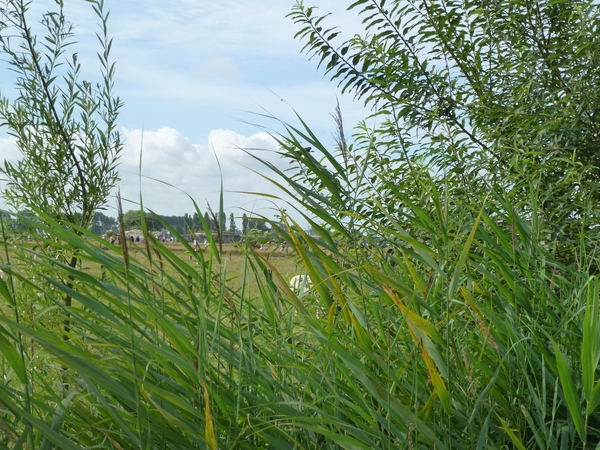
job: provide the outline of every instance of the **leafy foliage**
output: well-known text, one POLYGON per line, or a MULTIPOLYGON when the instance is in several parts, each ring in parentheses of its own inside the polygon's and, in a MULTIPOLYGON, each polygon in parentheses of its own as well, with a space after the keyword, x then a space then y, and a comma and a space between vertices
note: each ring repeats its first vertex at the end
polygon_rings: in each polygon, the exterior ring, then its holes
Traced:
POLYGON ((330 19, 298 1, 290 16, 299 27, 297 35, 305 44, 304 49, 342 88, 373 107, 374 115, 381 124, 374 130, 360 129, 353 158, 342 157, 351 174, 343 180, 353 188, 354 195, 365 198, 385 194, 385 183, 415 185, 418 191, 411 194, 413 202, 420 201, 418 177, 434 174, 438 185, 449 184, 457 196, 463 190, 461 203, 471 201, 474 194, 485 192, 489 183, 515 193, 512 204, 523 214, 530 214, 529 193, 533 189, 539 202, 540 227, 547 241, 556 241, 557 251, 568 251, 570 260, 581 238, 592 244, 599 220, 593 205, 600 198, 597 185, 600 163, 596 150, 600 134, 596 117, 598 109, 600 72, 599 6, 594 2, 582 1, 546 2, 508 1, 491 2, 442 0, 429 2, 358 0, 349 5, 362 19, 365 32, 339 43, 342 29, 328 25, 330 19), (379 183, 377 173, 386 175, 379 183))
MULTIPOLYGON (((391 228, 370 220, 371 237, 355 243, 337 244, 333 234, 314 222, 315 237, 306 235, 285 212, 273 226, 296 254, 315 287, 297 296, 265 257, 246 246, 244 280, 254 279, 261 289, 261 298, 247 298, 244 289, 229 289, 227 265, 219 260, 216 245, 209 246, 211 254, 196 253, 182 237, 178 238, 195 259, 179 259, 168 247, 149 238, 148 266, 82 229, 83 237, 58 226, 52 218, 39 212, 45 223, 38 224, 49 240, 80 249, 82 268, 72 268, 37 252, 37 259, 24 262, 47 273, 48 285, 22 274, 20 260, 3 266, 10 282, 0 281, 4 306, 0 315, 0 347, 4 361, 0 397, 6 406, 0 414, 5 431, 2 444, 11 448, 22 435, 36 447, 47 441, 61 448, 205 447, 216 441, 219 448, 420 448, 457 449, 490 448, 592 448, 600 442, 598 361, 599 281, 556 260, 535 237, 526 219, 519 217, 500 193, 492 193, 486 202, 461 217, 434 217, 414 205, 410 233, 396 222, 391 228), (73 316, 69 341, 34 323, 52 320, 57 309, 73 316), (43 295, 55 306, 39 313, 34 322, 22 321, 22 304, 43 295), (70 391, 62 397, 63 385, 52 383, 61 365, 68 367, 70 391), (106 271, 102 279, 91 276, 85 266, 102 263, 106 271), (73 305, 67 308, 60 300, 65 293, 73 297, 73 305), (58 281, 69 275, 75 280, 71 288, 58 281), (384 234, 392 244, 381 248, 378 238, 384 234), (426 231, 432 236, 427 242, 413 237, 426 231)), ((348 223, 331 218, 328 226, 352 234, 348 223)), ((313 200, 308 196, 299 198, 307 205, 313 200)))
POLYGON ((0 3, 0 46, 11 68, 17 75, 16 86, 19 95, 13 100, 3 96, 0 100, 0 119, 16 142, 23 158, 16 162, 5 161, 2 170, 9 183, 4 195, 15 208, 40 208, 67 223, 89 226, 96 211, 103 206, 118 178, 116 168, 122 146, 115 122, 122 102, 113 94, 115 67, 109 60, 111 45, 106 26, 107 15, 103 11, 103 0, 89 2, 101 22, 100 32, 97 36, 101 46, 98 56, 102 81, 95 83, 81 79, 81 67, 77 53, 68 54, 67 50, 74 42, 73 27, 64 16, 62 2, 56 2, 57 10, 45 13, 40 21, 46 33, 40 40, 34 33, 29 23, 28 4, 18 0, 6 0, 0 3))

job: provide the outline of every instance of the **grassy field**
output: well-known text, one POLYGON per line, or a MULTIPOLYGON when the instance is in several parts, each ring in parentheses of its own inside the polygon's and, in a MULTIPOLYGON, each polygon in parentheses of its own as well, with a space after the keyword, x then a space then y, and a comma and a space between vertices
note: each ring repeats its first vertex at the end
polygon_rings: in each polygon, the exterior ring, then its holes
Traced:
MULTIPOLYGON (((244 269, 247 263, 247 257, 243 248, 235 244, 225 244, 222 249, 221 264, 218 264, 217 260, 208 249, 198 248, 199 256, 208 262, 208 257, 212 259, 211 264, 215 271, 221 274, 225 274, 228 288, 238 291, 242 288, 244 269)), ((288 248, 283 250, 275 245, 263 247, 264 249, 254 248, 255 252, 271 264, 285 280, 289 281, 294 275, 304 273, 300 265, 300 261, 296 253, 288 248)), ((138 266, 150 268, 149 260, 146 248, 142 242, 129 244, 129 256, 138 266)), ((161 244, 178 258, 188 261, 194 261, 195 257, 181 242, 161 244)), ((83 261, 80 265, 81 269, 95 277, 101 277, 101 264, 95 261, 83 261)), ((260 293, 255 277, 246 277, 245 294, 250 298, 260 297, 260 293)), ((10 260, 14 265, 16 261, 23 260, 23 252, 14 252, 14 247, 11 244, 9 253, 0 256, 0 264, 10 260)), ((34 252, 30 254, 24 253, 29 257, 38 252, 40 247, 37 243, 25 243, 23 249, 34 252)), ((122 255, 120 248, 107 245, 101 246, 114 255, 122 255)), ((163 268, 173 276, 174 270, 172 265, 165 264, 163 268)), ((196 261, 195 266, 200 270, 200 264, 196 261)), ((91 243, 96 246, 99 243, 91 243)))
MULTIPOLYGON (((206 261, 210 256, 213 268, 220 273, 225 273, 227 278, 227 287, 236 290, 241 289, 244 267, 247 258, 244 253, 244 249, 234 244, 223 244, 220 268, 211 251, 201 248, 197 251, 206 261)), ((294 275, 302 273, 296 253, 288 249, 283 251, 277 246, 269 246, 262 250, 255 248, 256 253, 271 263, 286 280, 291 279, 294 275)), ((135 243, 130 245, 130 256, 144 266, 148 266, 148 260, 146 250, 143 243, 135 243)), ((180 242, 162 244, 175 255, 183 260, 193 261, 194 257, 180 242)), ((247 293, 251 298, 259 295, 256 283, 249 279, 247 289, 247 293)), ((91 273, 96 275, 100 274, 100 267, 96 264, 90 264, 88 267, 91 273)), ((166 270, 173 270, 171 266, 167 265, 166 270)))
POLYGON ((461 233, 450 234, 431 216, 423 230, 436 229, 443 238, 426 245, 398 232, 393 254, 374 252, 375 244, 337 246, 325 230, 318 240, 290 227, 284 237, 294 251, 289 252, 225 246, 220 255, 210 248, 195 254, 183 243, 174 244, 130 245, 125 259, 120 247, 111 246, 88 234, 83 238, 55 225, 48 216, 46 254, 38 251, 40 243, 7 248, 13 267, 3 267, 12 277, 0 289, 5 308, 0 314, 0 376, 0 425, 6 432, 0 438, 0 448, 73 448, 282 448, 403 448, 442 449, 535 448, 533 441, 545 439, 552 444, 546 448, 595 448, 578 442, 598 444, 600 384, 597 380, 600 334, 598 324, 600 283, 560 263, 538 243, 528 227, 510 211, 501 215, 506 227, 498 227, 496 218, 482 212, 467 218, 461 233), (287 287, 291 276, 303 272, 306 267, 315 286, 308 295, 297 295, 287 287), (73 269, 50 253, 76 255, 81 262, 73 269))

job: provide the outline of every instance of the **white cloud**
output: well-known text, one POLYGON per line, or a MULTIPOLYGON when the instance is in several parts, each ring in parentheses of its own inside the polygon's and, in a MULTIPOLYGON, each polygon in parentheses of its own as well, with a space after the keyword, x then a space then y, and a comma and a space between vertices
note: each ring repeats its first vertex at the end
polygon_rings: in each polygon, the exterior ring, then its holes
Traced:
MULTIPOLYGON (((181 215, 193 212, 192 202, 182 191, 190 195, 204 211, 208 202, 214 210, 218 209, 222 181, 224 193, 224 207, 235 214, 242 215, 242 209, 253 210, 272 207, 271 201, 261 201, 260 196, 244 194, 238 192, 258 192, 278 194, 277 189, 269 182, 253 171, 266 172, 265 166, 245 152, 255 153, 279 167, 285 168, 288 164, 278 156, 276 142, 268 133, 260 132, 247 137, 230 130, 212 130, 204 143, 193 143, 177 130, 167 127, 154 131, 147 131, 122 129, 125 142, 120 168, 121 179, 120 188, 122 198, 133 202, 123 205, 124 210, 136 209, 140 194, 139 171, 140 148, 142 149, 141 186, 144 206, 164 215, 181 215)), ((274 213, 265 213, 271 217, 274 213)))
MULTIPOLYGON (((192 198, 204 212, 208 202, 214 210, 218 210, 222 183, 223 187, 224 208, 239 217, 245 211, 254 211, 272 217, 277 213, 272 209, 278 206, 286 208, 285 201, 274 202, 248 192, 282 195, 274 185, 258 174, 264 173, 273 179, 274 174, 269 172, 262 163, 249 155, 254 154, 281 169, 285 169, 289 163, 279 156, 276 142, 267 132, 258 132, 247 137, 232 130, 221 129, 211 130, 204 143, 194 143, 175 128, 165 127, 149 131, 122 129, 121 133, 125 144, 121 156, 119 168, 121 180, 118 187, 122 198, 124 211, 138 208, 141 191, 144 207, 164 215, 181 215, 194 212, 192 198), (142 154, 140 173, 140 150, 142 154)), ((13 139, 0 139, 0 153, 4 159, 15 161, 21 157, 13 139)), ((108 215, 116 216, 116 190, 108 203, 108 215)), ((0 197, 0 209, 5 207, 0 197)))

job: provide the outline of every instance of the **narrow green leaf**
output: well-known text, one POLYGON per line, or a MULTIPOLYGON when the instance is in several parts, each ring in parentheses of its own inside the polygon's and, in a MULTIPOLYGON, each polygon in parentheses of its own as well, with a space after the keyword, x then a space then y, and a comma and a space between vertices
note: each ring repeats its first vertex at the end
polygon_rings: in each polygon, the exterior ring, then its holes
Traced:
POLYGON ((599 283, 597 278, 593 276, 588 285, 586 310, 583 322, 583 339, 581 347, 581 360, 584 398, 589 402, 592 400, 592 392, 594 388, 595 376, 600 358, 600 306, 599 283))
POLYGON ((576 393, 575 387, 568 362, 556 342, 552 339, 552 344, 554 349, 559 378, 563 389, 563 393, 571 416, 579 436, 584 442, 586 439, 584 427, 584 422, 581 411, 580 402, 576 393))
POLYGON ((527 450, 527 449, 519 438, 515 433, 513 429, 511 429, 507 423, 502 417, 498 417, 501 422, 503 426, 501 427, 509 436, 514 445, 519 449, 517 450, 527 450))
POLYGON ((470 251, 471 246, 475 237, 476 232, 479 226, 484 209, 482 208, 480 211, 469 235, 466 241, 463 245, 462 251, 453 273, 448 291, 449 298, 453 297, 459 282, 461 275, 463 267, 466 261, 470 251))
POLYGON ((0 331, 2 334, 0 334, 0 352, 6 359, 22 383, 27 383, 27 372, 21 356, 17 350, 14 344, 11 343, 3 334, 9 334, 4 327, 0 326, 0 331))

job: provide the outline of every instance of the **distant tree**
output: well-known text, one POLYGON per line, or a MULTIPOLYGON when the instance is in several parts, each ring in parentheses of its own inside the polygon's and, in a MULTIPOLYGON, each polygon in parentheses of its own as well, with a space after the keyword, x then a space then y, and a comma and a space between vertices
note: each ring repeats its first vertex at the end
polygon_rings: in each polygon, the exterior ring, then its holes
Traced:
MULTIPOLYGON (((141 228, 141 214, 140 210, 131 210, 124 213, 123 218, 123 222, 126 230, 139 229, 141 228)), ((149 230, 158 230, 163 228, 162 223, 153 214, 149 213, 145 215, 146 225, 149 230)))
POLYGON ((179 233, 183 233, 184 231, 184 216, 161 216, 162 219, 177 232, 179 233))
POLYGON ((208 212, 207 210, 204 214, 204 218, 209 227, 210 230, 214 230, 216 229, 213 218, 211 216, 208 212))
POLYGON ((265 232, 270 231, 270 229, 265 223, 263 220, 251 219, 249 219, 248 224, 248 230, 257 230, 265 232))
POLYGON ((231 213, 229 219, 229 231, 233 233, 237 231, 236 223, 235 222, 235 218, 233 213, 231 213))
POLYGON ((175 220, 176 228, 180 233, 185 233, 185 223, 184 216, 174 216, 175 220))
POLYGON ((102 235, 118 227, 117 219, 107 216, 99 211, 97 211, 94 215, 92 222, 91 229, 92 232, 98 235, 102 235))
POLYGON ((183 218, 183 222, 184 232, 187 233, 192 233, 193 231, 193 217, 185 213, 183 218))
POLYGON ((242 219, 242 233, 243 235, 247 235, 248 230, 249 220, 246 213, 244 213, 242 219))
POLYGON ((139 210, 129 210, 123 214, 123 223, 126 230, 137 229, 141 228, 141 215, 139 210))
POLYGON ((194 232, 199 230, 202 228, 201 223, 199 216, 197 212, 195 212, 193 216, 192 222, 193 224, 193 230, 194 232))
POLYGON ((156 215, 152 213, 147 213, 146 215, 145 213, 145 218, 147 227, 151 230, 160 230, 164 229, 164 226, 156 215))

